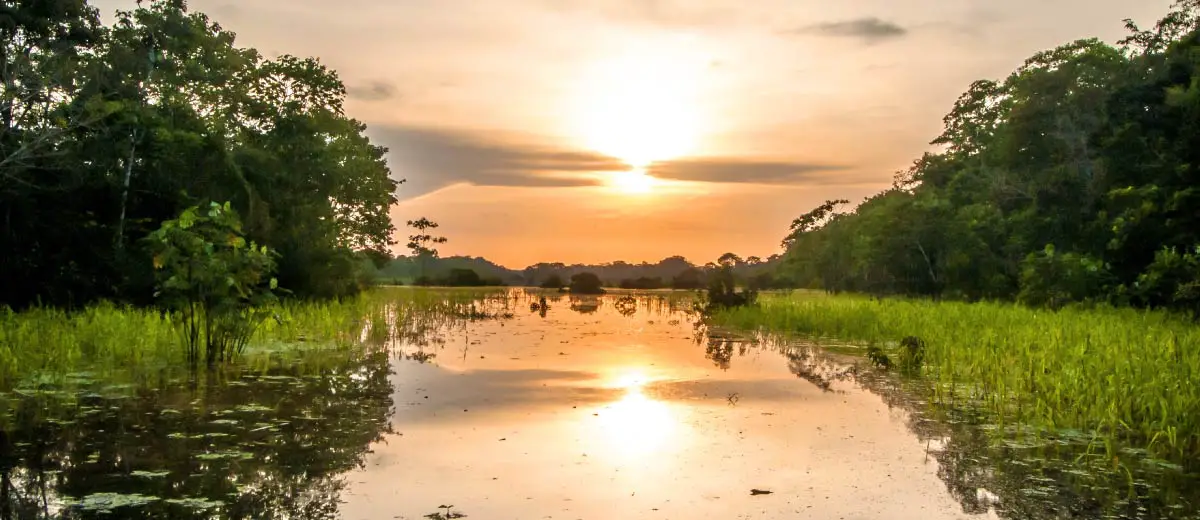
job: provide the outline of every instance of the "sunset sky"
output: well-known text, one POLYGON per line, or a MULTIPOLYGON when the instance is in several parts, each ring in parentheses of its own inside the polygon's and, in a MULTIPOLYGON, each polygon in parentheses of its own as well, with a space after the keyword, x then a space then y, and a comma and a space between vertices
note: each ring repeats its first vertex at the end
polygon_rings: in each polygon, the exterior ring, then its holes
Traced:
MULTIPOLYGON (((389 160, 394 176, 406 179, 393 212, 402 248, 405 220, 424 216, 438 222, 449 240, 440 253, 482 256, 515 269, 537 262, 654 261, 677 254, 701 264, 727 251, 764 257, 776 252, 792 218, 831 197, 857 201, 889 185, 893 174, 926 151, 955 99, 973 80, 1004 77, 1032 53, 1087 36, 1113 41, 1124 35, 1124 17, 1149 25, 1167 11, 1171 0, 756 0, 237 0, 189 0, 192 9, 205 12, 268 57, 283 54, 315 56, 337 71, 349 87, 348 114, 367 123, 372 140, 391 149, 389 160)), ((95 0, 105 14, 134 5, 132 0, 95 0)))

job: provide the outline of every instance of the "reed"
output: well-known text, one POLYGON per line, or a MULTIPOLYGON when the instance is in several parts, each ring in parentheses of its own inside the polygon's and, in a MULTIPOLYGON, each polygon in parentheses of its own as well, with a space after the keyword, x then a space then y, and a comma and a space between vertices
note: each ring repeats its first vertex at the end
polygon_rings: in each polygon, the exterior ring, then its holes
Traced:
POLYGON ((899 340, 910 335, 924 340, 924 364, 919 370, 938 403, 982 407, 1000 424, 1038 435, 1084 435, 1112 447, 1132 444, 1175 459, 1200 456, 1200 325, 1162 312, 1123 308, 1073 308, 1051 311, 1004 303, 937 302, 797 292, 762 296, 759 306, 723 310, 710 317, 714 325, 772 334, 795 335, 829 343, 847 341, 899 355, 899 340))

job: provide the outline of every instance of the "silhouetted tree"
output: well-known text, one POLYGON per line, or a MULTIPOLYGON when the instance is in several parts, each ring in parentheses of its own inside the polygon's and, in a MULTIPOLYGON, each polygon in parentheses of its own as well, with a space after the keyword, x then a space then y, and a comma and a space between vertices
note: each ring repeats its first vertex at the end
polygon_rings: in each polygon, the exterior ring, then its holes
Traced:
POLYGON ((426 264, 428 258, 435 258, 439 255, 433 245, 447 243, 447 238, 442 236, 435 236, 431 234, 430 230, 438 228, 439 224, 423 217, 417 220, 408 220, 407 225, 415 230, 415 234, 410 236, 407 246, 412 252, 418 263, 418 278, 426 278, 426 264))
POLYGON ((585 272, 572 275, 569 287, 571 293, 580 294, 603 294, 604 292, 600 278, 593 273, 585 272))

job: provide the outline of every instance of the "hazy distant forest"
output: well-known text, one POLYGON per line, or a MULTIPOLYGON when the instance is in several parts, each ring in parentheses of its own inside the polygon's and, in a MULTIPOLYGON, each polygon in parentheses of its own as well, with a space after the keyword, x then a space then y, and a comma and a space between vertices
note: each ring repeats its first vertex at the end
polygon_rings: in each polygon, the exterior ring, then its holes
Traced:
MULTIPOLYGON (((151 2, 106 27, 84 0, 14 3, 0 11, 0 303, 78 305, 101 299, 148 303, 154 290, 153 262, 143 238, 189 206, 230 200, 247 237, 276 251, 278 284, 295 296, 327 297, 355 293, 374 279, 412 279, 412 259, 392 259, 395 229, 388 216, 399 183, 390 177, 383 150, 363 137, 364 125, 343 114, 344 84, 317 61, 286 56, 270 60, 234 44, 232 35, 201 14, 187 12, 179 0, 151 2)), ((1005 80, 974 82, 947 115, 938 153, 927 154, 896 176, 893 186, 854 208, 848 201, 831 201, 796 218, 778 256, 766 259, 727 257, 698 268, 677 257, 656 264, 588 266, 609 284, 669 286, 681 273, 701 277, 720 263, 735 265, 746 284, 968 299, 1014 299, 1040 306, 1086 300, 1200 311, 1200 31, 1200 0, 1185 0, 1151 29, 1129 24, 1129 37, 1115 44, 1086 39, 1035 55, 1005 80)), ((505 283, 537 284, 550 275, 567 276, 586 267, 544 263, 514 272, 481 259, 441 259, 505 283)))

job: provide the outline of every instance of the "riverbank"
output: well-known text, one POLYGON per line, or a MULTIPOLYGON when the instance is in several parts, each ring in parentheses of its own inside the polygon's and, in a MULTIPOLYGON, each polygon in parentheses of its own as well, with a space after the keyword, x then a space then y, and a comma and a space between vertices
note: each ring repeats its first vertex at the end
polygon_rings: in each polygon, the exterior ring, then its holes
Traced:
POLYGON ((879 347, 892 359, 900 358, 899 340, 911 335, 921 339, 924 345, 923 378, 931 384, 934 398, 943 404, 977 406, 994 414, 998 424, 1016 427, 1023 434, 1054 437, 1072 436, 1103 445, 1111 452, 1128 445, 1171 460, 1185 461, 1200 453, 1200 326, 1160 312, 1114 308, 1066 309, 1055 312, 1010 304, 946 302, 894 299, 876 300, 858 296, 797 292, 761 296, 759 306, 724 310, 711 317, 713 325, 763 333, 805 337, 825 344, 850 342, 860 348, 879 347))

